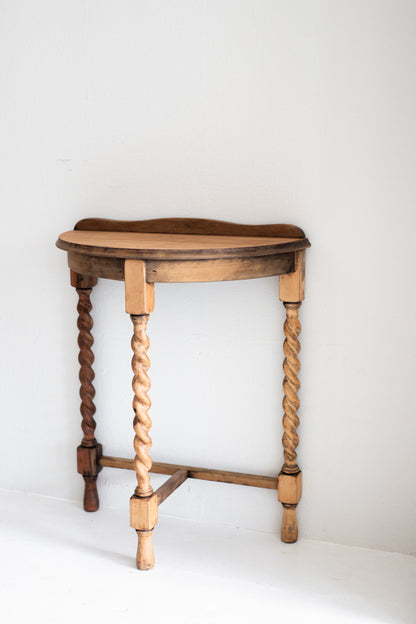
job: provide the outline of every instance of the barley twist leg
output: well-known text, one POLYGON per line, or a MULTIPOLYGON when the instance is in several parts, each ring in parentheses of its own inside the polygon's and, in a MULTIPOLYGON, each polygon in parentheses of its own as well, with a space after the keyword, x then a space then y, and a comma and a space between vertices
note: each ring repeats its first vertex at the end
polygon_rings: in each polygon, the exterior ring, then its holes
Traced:
POLYGON ((91 313, 92 305, 90 299, 92 288, 76 288, 79 298, 77 309, 78 313, 78 320, 77 324, 79 331, 78 339, 80 372, 79 371, 81 407, 83 438, 80 446, 77 450, 78 460, 78 470, 83 476, 85 484, 84 497, 84 510, 89 511, 96 511, 99 506, 97 487, 96 483, 98 470, 97 459, 101 452, 101 446, 97 442, 95 435, 96 424, 94 417, 96 409, 94 403, 95 390, 93 385, 94 373, 92 366, 94 361, 94 356, 92 351, 93 339, 91 332, 93 324, 91 313))
POLYGON ((300 403, 297 393, 300 387, 300 383, 297 376, 300 370, 300 363, 297 356, 300 350, 300 344, 297 338, 301 330, 301 326, 298 317, 298 309, 301 303, 285 303, 286 313, 287 316, 284 325, 285 340, 283 349, 285 356, 283 367, 285 375, 283 382, 283 388, 284 392, 283 405, 284 412, 283 419, 283 424, 284 434, 282 439, 283 445, 285 462, 281 470, 287 474, 291 474, 299 472, 299 468, 296 462, 297 458, 296 448, 299 442, 299 438, 296 430, 299 424, 299 420, 297 413, 300 403))
POLYGON ((297 377, 300 369, 300 363, 297 356, 300 350, 300 344, 298 338, 301 328, 297 313, 302 302, 292 303, 285 302, 286 318, 284 325, 284 331, 285 335, 284 348, 285 359, 283 365, 284 375, 283 386, 284 393, 283 406, 284 411, 283 420, 283 426, 284 432, 282 440, 285 461, 279 479, 279 497, 284 507, 281 535, 282 540, 286 542, 293 542, 297 540, 298 532, 296 514, 296 509, 301 490, 301 473, 297 463, 297 456, 296 449, 300 440, 296 431, 299 424, 297 413, 300 403, 297 394, 300 387, 300 383, 297 377))
MULTIPOLYGON (((137 485, 133 498, 148 499, 152 496, 153 492, 150 482, 149 472, 152 466, 152 461, 149 453, 152 443, 149 433, 152 424, 148 412, 151 402, 148 396, 150 385, 150 380, 147 373, 150 363, 147 352, 149 345, 149 339, 146 332, 146 327, 149 315, 145 314, 142 315, 130 315, 133 323, 134 331, 131 344, 133 352, 132 367, 134 375, 132 385, 134 393, 133 403, 134 415, 133 427, 135 432, 134 445, 135 453, 134 466, 137 478, 137 485)), ((138 568, 144 570, 150 569, 154 564, 154 556, 152 542, 153 525, 146 530, 136 530, 138 538, 138 545, 136 563, 138 568)))
POLYGON ((93 401, 95 394, 95 389, 93 385, 93 381, 95 376, 92 366, 94 361, 94 356, 92 351, 93 339, 91 332, 93 325, 93 321, 90 313, 92 309, 92 305, 90 300, 91 288, 87 289, 76 288, 79 298, 77 309, 79 315, 77 325, 79 332, 78 338, 79 354, 78 358, 80 366, 79 379, 81 383, 80 389, 82 422, 81 427, 84 434, 82 445, 88 447, 96 446, 95 432, 96 424, 94 417, 96 409, 93 401))

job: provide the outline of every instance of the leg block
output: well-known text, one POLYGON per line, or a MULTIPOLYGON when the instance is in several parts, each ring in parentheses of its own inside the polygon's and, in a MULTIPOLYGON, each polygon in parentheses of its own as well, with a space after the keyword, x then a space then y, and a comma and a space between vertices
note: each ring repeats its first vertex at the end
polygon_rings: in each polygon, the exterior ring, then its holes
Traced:
POLYGON ((97 487, 97 476, 102 467, 98 464, 98 460, 102 453, 102 444, 98 444, 94 447, 85 447, 81 445, 77 449, 77 471, 83 476, 85 485, 83 502, 84 510, 90 512, 97 511, 99 507, 99 501, 97 487))
POLYGON ((70 273, 70 278, 71 286, 77 288, 86 289, 93 288, 97 284, 98 278, 94 277, 85 276, 75 272, 71 268, 70 273))
POLYGON ((295 252, 295 264, 294 271, 291 273, 281 275, 279 279, 279 297, 282 302, 298 302, 303 300, 305 296, 305 250, 295 252))
POLYGON ((136 560, 136 565, 139 570, 150 570, 154 565, 154 560, 155 562, 152 540, 153 529, 157 522, 158 518, 158 502, 156 492, 150 496, 141 498, 134 495, 130 498, 130 522, 132 527, 136 530, 138 541, 136 560))
POLYGON ((282 472, 278 475, 278 500, 282 503, 295 505, 300 501, 302 490, 302 474, 300 471, 296 474, 286 474, 282 472))
POLYGON ((134 495, 130 498, 130 523, 133 528, 140 531, 149 531, 153 529, 157 522, 158 518, 158 505, 156 492, 150 496, 141 498, 134 495))
POLYGON ((154 310, 154 283, 146 283, 146 263, 142 260, 132 260, 126 259, 124 267, 125 283, 125 292, 126 312, 135 315, 141 315, 148 314, 154 310))
POLYGON ((278 499, 283 505, 283 517, 281 531, 281 538, 283 542, 292 543, 296 541, 298 536, 298 530, 296 514, 296 507, 301 497, 302 487, 302 474, 300 471, 295 474, 286 474, 281 472, 278 477, 278 499))
POLYGON ((98 444, 94 447, 85 447, 81 445, 77 447, 77 468, 78 472, 84 476, 96 476, 102 467, 98 464, 98 460, 102 453, 102 444, 98 444))

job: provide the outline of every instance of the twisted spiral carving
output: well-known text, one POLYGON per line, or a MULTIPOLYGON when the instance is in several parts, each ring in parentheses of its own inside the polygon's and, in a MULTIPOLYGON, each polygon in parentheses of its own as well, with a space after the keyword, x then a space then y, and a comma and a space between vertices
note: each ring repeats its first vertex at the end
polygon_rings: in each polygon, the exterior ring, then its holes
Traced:
POLYGON ((146 331, 146 327, 149 315, 131 315, 134 331, 131 343, 133 352, 132 367, 134 375, 132 385, 134 393, 133 408, 135 413, 133 425, 135 433, 134 444, 135 454, 134 465, 138 484, 135 490, 135 494, 140 497, 149 496, 153 492, 150 482, 149 472, 152 466, 152 461, 149 453, 152 443, 149 433, 152 423, 148 413, 151 403, 147 393, 151 385, 147 371, 150 365, 149 359, 146 353, 150 343, 146 331))
POLYGON ((79 379, 81 383, 80 391, 82 423, 81 425, 84 435, 81 446, 92 447, 96 446, 95 431, 96 423, 94 419, 94 415, 96 410, 93 400, 95 395, 95 390, 92 382, 95 376, 92 366, 94 359, 92 347, 94 341, 91 332, 93 321, 90 314, 92 307, 90 299, 91 288, 77 288, 76 290, 79 296, 79 300, 77 308, 78 314, 78 318, 77 325, 79 330, 78 343, 80 351, 78 358, 80 366, 79 379))
POLYGON ((283 367, 285 375, 283 382, 283 388, 284 392, 283 405, 284 412, 283 421, 284 434, 282 439, 283 445, 285 462, 283 466, 282 471, 286 473, 297 473, 299 469, 296 462, 297 457, 296 448, 299 442, 299 438, 296 430, 299 424, 299 420, 297 413, 300 403, 297 394, 300 387, 300 383, 297 376, 300 369, 300 363, 297 356, 300 350, 300 344, 297 338, 301 330, 301 326, 298 317, 298 310, 301 304, 302 303, 284 303, 286 310, 286 319, 284 325, 285 340, 283 348, 285 356, 283 367))

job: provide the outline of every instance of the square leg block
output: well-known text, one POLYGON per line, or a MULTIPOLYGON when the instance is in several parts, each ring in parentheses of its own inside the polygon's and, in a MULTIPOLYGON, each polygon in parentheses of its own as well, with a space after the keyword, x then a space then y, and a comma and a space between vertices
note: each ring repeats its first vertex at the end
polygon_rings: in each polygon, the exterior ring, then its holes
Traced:
POLYGON ((158 506, 157 497, 154 492, 151 496, 142 498, 133 495, 130 499, 130 523, 132 527, 137 530, 148 531, 154 528, 158 519, 158 506))
POLYGON ((286 474, 281 472, 278 476, 278 499, 281 503, 288 504, 297 504, 301 498, 302 488, 302 475, 301 471, 296 474, 286 474))
POLYGON ((83 447, 82 445, 77 448, 77 468, 78 472, 84 476, 96 476, 101 469, 101 466, 98 466, 97 462, 99 457, 102 455, 102 445, 97 443, 97 446, 92 448, 88 447, 83 447))

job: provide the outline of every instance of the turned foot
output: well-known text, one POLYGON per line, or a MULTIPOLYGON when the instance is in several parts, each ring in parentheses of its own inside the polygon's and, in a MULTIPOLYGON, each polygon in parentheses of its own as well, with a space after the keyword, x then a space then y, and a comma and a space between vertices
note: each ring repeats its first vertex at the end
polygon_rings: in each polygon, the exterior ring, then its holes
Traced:
POLYGON ((84 510, 90 512, 97 511, 99 507, 99 503, 97 487, 96 481, 98 476, 84 476, 85 487, 84 494, 84 503, 83 501, 84 510))
POLYGON ((283 517, 281 531, 281 541, 288 543, 292 543, 296 541, 298 536, 298 530, 296 514, 296 505, 283 504, 283 517))
POLYGON ((138 569, 143 570, 147 570, 151 569, 154 565, 155 561, 152 540, 153 529, 146 531, 137 530, 138 542, 136 560, 136 565, 138 569))

